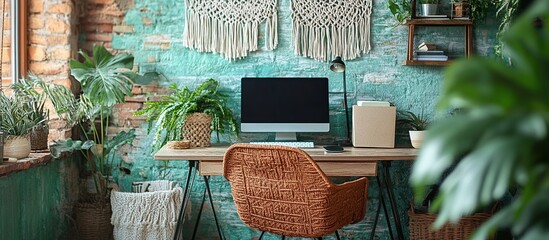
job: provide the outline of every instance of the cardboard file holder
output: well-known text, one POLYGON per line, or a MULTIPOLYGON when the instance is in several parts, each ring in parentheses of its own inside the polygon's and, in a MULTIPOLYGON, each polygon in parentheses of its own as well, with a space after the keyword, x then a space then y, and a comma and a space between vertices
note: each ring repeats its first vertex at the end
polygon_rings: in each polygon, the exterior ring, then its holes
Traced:
POLYGON ((352 141, 354 147, 367 147, 390 148, 394 148, 396 120, 396 108, 393 106, 386 107, 374 106, 358 106, 354 105, 352 109, 352 141))

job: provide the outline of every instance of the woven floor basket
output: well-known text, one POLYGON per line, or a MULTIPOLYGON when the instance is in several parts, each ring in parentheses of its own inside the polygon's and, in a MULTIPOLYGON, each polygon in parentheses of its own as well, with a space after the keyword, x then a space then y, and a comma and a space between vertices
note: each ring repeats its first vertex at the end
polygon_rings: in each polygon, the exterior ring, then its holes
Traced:
POLYGON ((409 220, 409 236, 411 240, 443 240, 447 239, 452 240, 463 240, 468 239, 471 234, 485 221, 493 214, 487 213, 476 213, 472 215, 463 217, 457 224, 448 224, 436 231, 432 229, 432 225, 435 221, 438 215, 429 213, 415 213, 413 206, 408 210, 409 220))
POLYGON ((37 128, 32 131, 31 131, 30 135, 31 145, 31 150, 43 150, 48 148, 48 139, 49 129, 47 128, 41 127, 43 128, 37 128))
POLYGON ((191 142, 191 147, 206 147, 210 146, 211 130, 210 126, 211 126, 212 117, 210 115, 203 113, 193 113, 186 117, 185 122, 183 128, 183 139, 190 140, 191 142))
POLYGON ((77 229, 80 240, 94 240, 98 239, 109 240, 113 238, 113 226, 111 223, 111 218, 112 212, 110 202, 102 205, 97 204, 81 203, 77 203, 74 209, 77 229))

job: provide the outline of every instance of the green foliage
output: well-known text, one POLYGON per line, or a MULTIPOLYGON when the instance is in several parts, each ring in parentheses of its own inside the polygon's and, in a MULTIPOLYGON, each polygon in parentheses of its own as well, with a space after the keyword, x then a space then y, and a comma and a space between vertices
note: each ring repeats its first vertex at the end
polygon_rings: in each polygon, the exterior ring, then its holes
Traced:
POLYGON ((211 115, 213 119, 211 129, 217 133, 217 138, 219 142, 219 133, 225 133, 228 127, 230 134, 238 134, 238 125, 233 115, 232 110, 226 105, 227 96, 219 91, 219 82, 213 79, 209 79, 200 85, 193 91, 186 87, 179 89, 175 83, 169 86, 173 93, 164 97, 164 100, 145 103, 146 107, 135 114, 139 116, 144 115, 149 123, 149 131, 154 130, 153 150, 157 150, 169 141, 176 140, 181 140, 182 133, 182 129, 185 119, 189 114, 196 113, 205 113, 211 115))
POLYGON ((388 3, 389 9, 393 16, 394 16, 398 23, 403 24, 408 20, 411 18, 412 8, 410 1, 406 0, 389 0, 388 3))
POLYGON ((413 169, 411 181, 415 188, 416 199, 422 199, 424 186, 436 183, 446 174, 433 208, 439 214, 435 225, 440 227, 444 223, 458 219, 503 198, 512 189, 519 189, 509 204, 505 206, 480 228, 472 238, 477 239, 486 239, 499 228, 509 228, 517 239, 545 239, 549 234, 549 164, 549 94, 549 80, 549 69, 549 1, 540 0, 507 31, 503 38, 508 47, 510 56, 513 60, 513 65, 509 66, 495 59, 474 58, 456 62, 447 69, 442 96, 438 106, 440 110, 459 108, 465 110, 447 119, 441 120, 432 126, 413 169), (534 24, 536 18, 542 21, 541 26, 534 24))
POLYGON ((414 113, 410 111, 399 111, 398 121, 408 126, 410 130, 421 131, 426 130, 427 128, 430 124, 429 120, 425 117, 423 113, 417 115, 414 113))
POLYGON ((102 196, 101 200, 108 199, 108 191, 106 182, 111 174, 114 155, 120 146, 131 143, 135 137, 135 129, 125 132, 120 132, 110 140, 106 133, 110 123, 109 119, 112 109, 115 104, 124 102, 126 96, 130 96, 133 84, 132 79, 137 75, 130 70, 133 66, 133 56, 125 53, 113 55, 102 46, 93 46, 93 59, 84 52, 79 52, 85 61, 79 62, 75 60, 70 60, 71 75, 81 83, 83 93, 77 97, 70 89, 60 85, 53 85, 45 88, 46 93, 51 100, 56 112, 72 126, 79 126, 82 132, 83 140, 74 140, 70 139, 56 142, 51 148, 53 157, 59 156, 61 151, 82 151, 88 163, 88 169, 95 180, 97 192, 102 196), (87 154, 87 149, 92 154, 87 154))
POLYGON ((44 127, 48 127, 47 122, 49 118, 49 111, 45 108, 45 104, 47 97, 42 85, 43 81, 37 76, 31 73, 25 78, 23 78, 18 81, 10 86, 14 91, 14 95, 17 97, 18 101, 22 101, 26 105, 28 117, 32 120, 31 121, 37 124, 36 126, 44 127))
POLYGON ((0 92, 0 106, 2 106, 0 109, 0 131, 9 136, 23 136, 29 133, 36 126, 41 123, 41 122, 31 118, 31 110, 28 103, 25 102, 21 99, 16 96, 7 96, 2 92, 0 92))

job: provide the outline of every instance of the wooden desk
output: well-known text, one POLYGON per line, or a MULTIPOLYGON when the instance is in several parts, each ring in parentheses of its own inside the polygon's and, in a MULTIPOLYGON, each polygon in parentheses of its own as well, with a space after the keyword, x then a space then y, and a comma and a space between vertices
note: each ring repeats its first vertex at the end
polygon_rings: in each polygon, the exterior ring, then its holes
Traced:
MULTIPOLYGON (((304 149, 317 163, 324 172, 329 176, 377 176, 377 162, 391 160, 414 160, 417 155, 417 149, 409 148, 395 148, 391 149, 373 148, 362 148, 346 147, 344 152, 340 153, 326 153, 322 147, 317 147, 310 149, 304 149)), ((200 175, 205 176, 214 176, 222 175, 222 163, 224 154, 228 146, 218 146, 203 148, 179 149, 171 149, 165 146, 158 151, 154 156, 156 160, 176 160, 199 161, 198 166, 200 175)))
MULTIPOLYGON (((403 239, 403 235, 398 212, 392 190, 392 186, 388 170, 389 161, 396 160, 414 160, 418 153, 417 149, 409 148, 394 148, 390 149, 374 148, 362 148, 346 147, 343 153, 326 153, 322 147, 317 147, 310 149, 304 149, 317 163, 322 170, 329 176, 375 176, 380 189, 385 189, 389 198, 390 204, 398 234, 398 239, 403 239), (377 162, 382 161, 383 177, 383 184, 378 176, 377 169, 377 162)), ((180 231, 186 206, 188 200, 187 195, 188 194, 189 182, 194 182, 193 171, 198 167, 199 174, 203 176, 207 192, 214 215, 218 232, 222 240, 222 234, 217 219, 210 192, 208 180, 209 176, 218 176, 223 174, 222 168, 224 155, 228 146, 216 146, 204 148, 178 149, 171 149, 166 145, 157 152, 153 157, 157 160, 180 160, 189 161, 189 169, 183 195, 183 203, 180 210, 176 231, 174 239, 179 239, 180 235, 180 231)), ((383 205, 391 239, 393 239, 392 231, 389 222, 390 221, 383 197, 382 191, 380 190, 380 205, 383 205)), ((379 214, 380 206, 378 205, 371 236, 372 240, 379 214)), ((193 240, 196 230, 196 225, 193 234, 193 240)), ((198 218, 200 220, 200 212, 198 218)), ((204 204, 204 197, 202 204, 204 204)))

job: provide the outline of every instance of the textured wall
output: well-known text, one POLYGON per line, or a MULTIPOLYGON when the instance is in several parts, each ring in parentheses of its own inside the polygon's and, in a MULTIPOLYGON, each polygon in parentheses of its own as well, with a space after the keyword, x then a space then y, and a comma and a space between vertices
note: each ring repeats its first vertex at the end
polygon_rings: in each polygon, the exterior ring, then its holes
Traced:
MULTIPOLYGON (((304 134, 303 138, 325 143, 340 140, 344 137, 344 114, 342 110, 342 88, 341 75, 329 71, 327 63, 295 56, 292 49, 291 36, 290 0, 279 0, 279 47, 273 51, 258 51, 241 60, 230 62, 217 54, 196 52, 182 46, 184 15, 184 0, 136 0, 132 1, 114 1, 119 5, 124 5, 128 10, 122 13, 123 20, 113 24, 112 49, 131 52, 136 58, 136 65, 141 73, 156 71, 166 76, 169 81, 161 81, 160 86, 172 81, 184 86, 193 86, 208 78, 220 79, 224 91, 231 95, 231 103, 239 116, 239 80, 243 77, 280 77, 289 76, 326 77, 330 78, 331 130, 330 134, 304 134)), ((402 65, 405 59, 407 40, 407 27, 395 26, 385 0, 374 0, 372 19, 372 51, 361 58, 346 62, 350 103, 360 100, 381 100, 393 102, 399 109, 423 112, 433 118, 433 110, 443 78, 443 67, 411 67, 402 65)), ((116 176, 126 188, 132 181, 164 178, 175 179, 183 183, 186 163, 173 161, 168 163, 154 162, 149 151, 150 137, 142 136, 134 144, 121 164, 131 169, 132 174, 116 176)), ((242 224, 235 211, 228 184, 220 176, 211 179, 214 198, 225 236, 231 239, 249 239, 259 234, 242 224)), ((419 31, 418 41, 434 39, 444 48, 453 51, 463 46, 463 33, 455 29, 440 27, 419 31)), ((410 190, 407 185, 410 163, 395 163, 391 169, 401 213, 405 220, 405 210, 410 200, 410 190)), ((476 54, 492 55, 495 38, 496 24, 492 19, 475 25, 474 40, 476 54)), ((365 239, 373 219, 374 208, 378 202, 376 185, 372 178, 368 213, 365 220, 359 224, 345 228, 340 234, 355 239, 365 239)), ((200 239, 211 239, 217 237, 210 210, 207 206, 200 230, 200 239)), ((200 178, 193 188, 193 205, 192 218, 196 217, 196 212, 203 188, 200 178)), ((271 134, 244 134, 243 140, 253 140, 273 139, 271 134)), ((376 235, 381 239, 387 239, 386 222, 381 219, 376 235)), ((86 43, 94 42, 85 33, 82 39, 86 43)), ((192 229, 192 224, 187 224, 185 230, 188 234, 192 229)), ((146 125, 142 125, 141 133, 145 134, 146 125)), ((106 1, 92 1, 101 4, 106 1)))
POLYGON ((34 167, 30 169, 0 177, 0 230, 2 239, 69 239, 70 228, 74 223, 71 217, 72 207, 77 198, 78 180, 78 171, 77 164, 71 159, 52 160, 48 165, 34 167))

